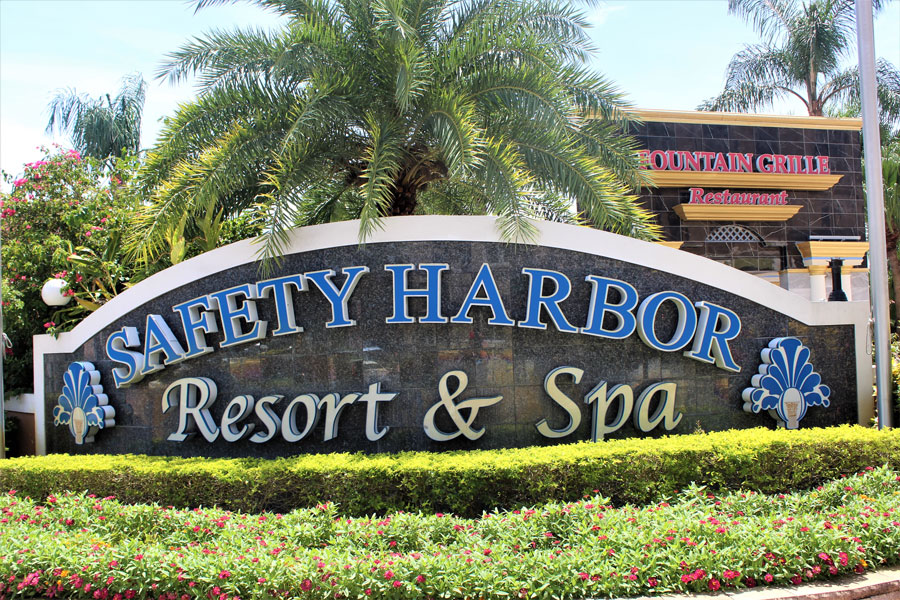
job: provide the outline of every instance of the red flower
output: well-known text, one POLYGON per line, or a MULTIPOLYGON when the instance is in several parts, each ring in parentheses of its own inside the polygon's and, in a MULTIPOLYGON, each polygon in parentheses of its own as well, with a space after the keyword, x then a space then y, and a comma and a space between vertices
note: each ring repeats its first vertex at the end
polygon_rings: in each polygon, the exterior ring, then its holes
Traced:
POLYGON ((385 579, 393 579, 394 575, 393 571, 389 570, 387 570, 384 574, 385 579))
POLYGON ((417 584, 418 583, 420 584, 425 583, 426 579, 424 575, 421 574, 416 577, 417 584))
POLYGON ((720 589, 720 583, 717 579, 713 578, 708 582, 708 588, 713 591, 716 591, 720 589))
POLYGON ((225 579, 231 576, 230 572, 226 570, 222 570, 219 574, 219 578, 221 579, 225 579))
POLYGON ((304 579, 300 584, 301 590, 305 591, 309 591, 310 590, 312 586, 312 582, 308 579, 304 579))
POLYGON ((650 577, 647 582, 649 587, 656 587, 658 584, 658 579, 654 578, 655 577, 650 577))
POLYGON ((764 577, 764 579, 767 583, 771 583, 774 579, 774 578, 770 573, 766 573, 764 577))
POLYGON ((401 581, 397 580, 393 581, 393 587, 398 588, 402 586, 403 585, 401 581))
POLYGON ((589 574, 585 572, 581 572, 580 574, 579 572, 579 576, 582 581, 588 580, 590 576, 589 575, 589 574))

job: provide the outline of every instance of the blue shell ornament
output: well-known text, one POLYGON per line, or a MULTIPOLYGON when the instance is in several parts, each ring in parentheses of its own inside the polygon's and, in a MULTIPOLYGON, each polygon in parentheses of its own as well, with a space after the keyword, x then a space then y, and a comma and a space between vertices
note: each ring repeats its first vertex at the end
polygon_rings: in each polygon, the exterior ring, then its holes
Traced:
POLYGON ((759 368, 759 373, 751 378, 751 386, 742 391, 743 407, 746 412, 758 413, 766 409, 779 425, 788 429, 797 429, 810 406, 829 407, 831 391, 828 386, 822 384, 821 376, 814 370, 810 360, 810 350, 797 338, 786 337, 773 339, 766 348, 761 351, 762 363, 759 368))
POLYGON ((115 425, 115 410, 108 402, 108 398, 103 392, 103 388, 100 382, 100 374, 91 362, 72 362, 63 376, 63 390, 53 411, 54 425, 67 425, 77 444, 94 442, 94 435, 101 429, 109 428, 115 425))

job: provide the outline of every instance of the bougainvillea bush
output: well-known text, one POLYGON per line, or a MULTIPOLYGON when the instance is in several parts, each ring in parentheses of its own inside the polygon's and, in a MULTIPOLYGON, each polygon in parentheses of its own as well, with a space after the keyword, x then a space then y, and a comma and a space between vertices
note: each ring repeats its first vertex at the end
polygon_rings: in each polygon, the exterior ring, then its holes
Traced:
POLYGON ((103 161, 82 157, 76 150, 46 149, 40 160, 25 164, 22 174, 16 177, 3 174, 12 191, 0 193, 0 231, 2 246, 4 327, 12 342, 4 369, 5 390, 9 393, 32 390, 32 335, 70 330, 93 311, 137 281, 176 262, 229 243, 257 235, 263 226, 261 218, 250 213, 223 220, 222 214, 209 214, 198 220, 202 231, 172 232, 173 253, 151 264, 139 264, 131 257, 125 243, 127 231, 134 226, 144 196, 135 184, 135 176, 142 163, 137 156, 111 157, 103 161), (62 308, 46 306, 40 296, 41 287, 51 277, 67 281, 66 293, 75 300, 62 308))
POLYGON ((900 562, 900 473, 883 466, 831 482, 810 492, 773 495, 739 491, 716 497, 700 486, 684 490, 668 501, 644 507, 611 508, 600 495, 569 503, 552 503, 466 519, 447 514, 398 513, 361 518, 346 518, 333 503, 283 514, 244 514, 211 509, 180 510, 153 505, 125 505, 112 498, 63 494, 36 501, 10 491, 0 502, 0 598, 44 596, 104 600, 155 600, 287 598, 582 598, 747 588, 771 584, 796 585, 900 562))
POLYGON ((0 230, 2 245, 4 330, 13 342, 3 369, 7 392, 30 391, 32 382, 31 353, 32 335, 69 329, 100 305, 124 289, 133 275, 133 269, 124 258, 122 234, 132 221, 139 202, 131 181, 138 164, 136 158, 130 157, 103 162, 82 158, 76 151, 45 148, 43 159, 25 165, 23 173, 17 178, 5 176, 12 192, 0 194, 0 230), (62 310, 44 304, 40 295, 41 286, 50 278, 64 278, 68 284, 67 294, 76 300, 62 310))

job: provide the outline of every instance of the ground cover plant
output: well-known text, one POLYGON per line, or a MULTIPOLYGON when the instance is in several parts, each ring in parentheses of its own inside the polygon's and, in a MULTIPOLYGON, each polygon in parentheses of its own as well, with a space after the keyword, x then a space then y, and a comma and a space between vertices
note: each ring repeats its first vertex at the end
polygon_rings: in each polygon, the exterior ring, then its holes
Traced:
POLYGON ((283 514, 249 514, 202 508, 181 510, 155 505, 126 505, 115 499, 65 493, 34 501, 11 490, 0 501, 0 598, 57 596, 102 600, 163 600, 265 598, 561 598, 603 597, 744 588, 770 584, 798 584, 900 562, 900 472, 882 466, 802 492, 768 495, 737 491, 718 496, 694 485, 667 501, 643 507, 610 507, 606 498, 594 495, 572 503, 550 503, 468 519, 446 514, 401 513, 349 519, 333 503, 283 514))

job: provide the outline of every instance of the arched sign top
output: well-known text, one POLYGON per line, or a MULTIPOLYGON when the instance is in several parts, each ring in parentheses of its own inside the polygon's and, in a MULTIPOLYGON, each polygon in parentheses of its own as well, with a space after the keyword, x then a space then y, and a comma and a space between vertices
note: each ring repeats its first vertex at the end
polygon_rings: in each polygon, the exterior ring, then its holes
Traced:
MULTIPOLYGON (((536 221, 536 245, 602 256, 676 275, 727 291, 776 310, 807 324, 813 325, 847 316, 840 306, 811 302, 751 275, 703 257, 643 241, 595 229, 545 221, 536 221)), ((170 289, 190 283, 225 270, 257 261, 259 247, 255 240, 244 240, 214 250, 182 262, 154 275, 122 293, 90 315, 71 332, 61 335, 68 347, 77 347, 93 333, 170 289)), ((382 219, 383 227, 366 240, 366 244, 426 241, 503 242, 493 216, 407 216, 382 219)), ((284 250, 285 255, 324 249, 359 245, 359 222, 355 220, 300 228, 293 231, 284 250)), ((853 323, 852 317, 839 322, 853 323)), ((533 244, 517 243, 526 248, 533 244)))

